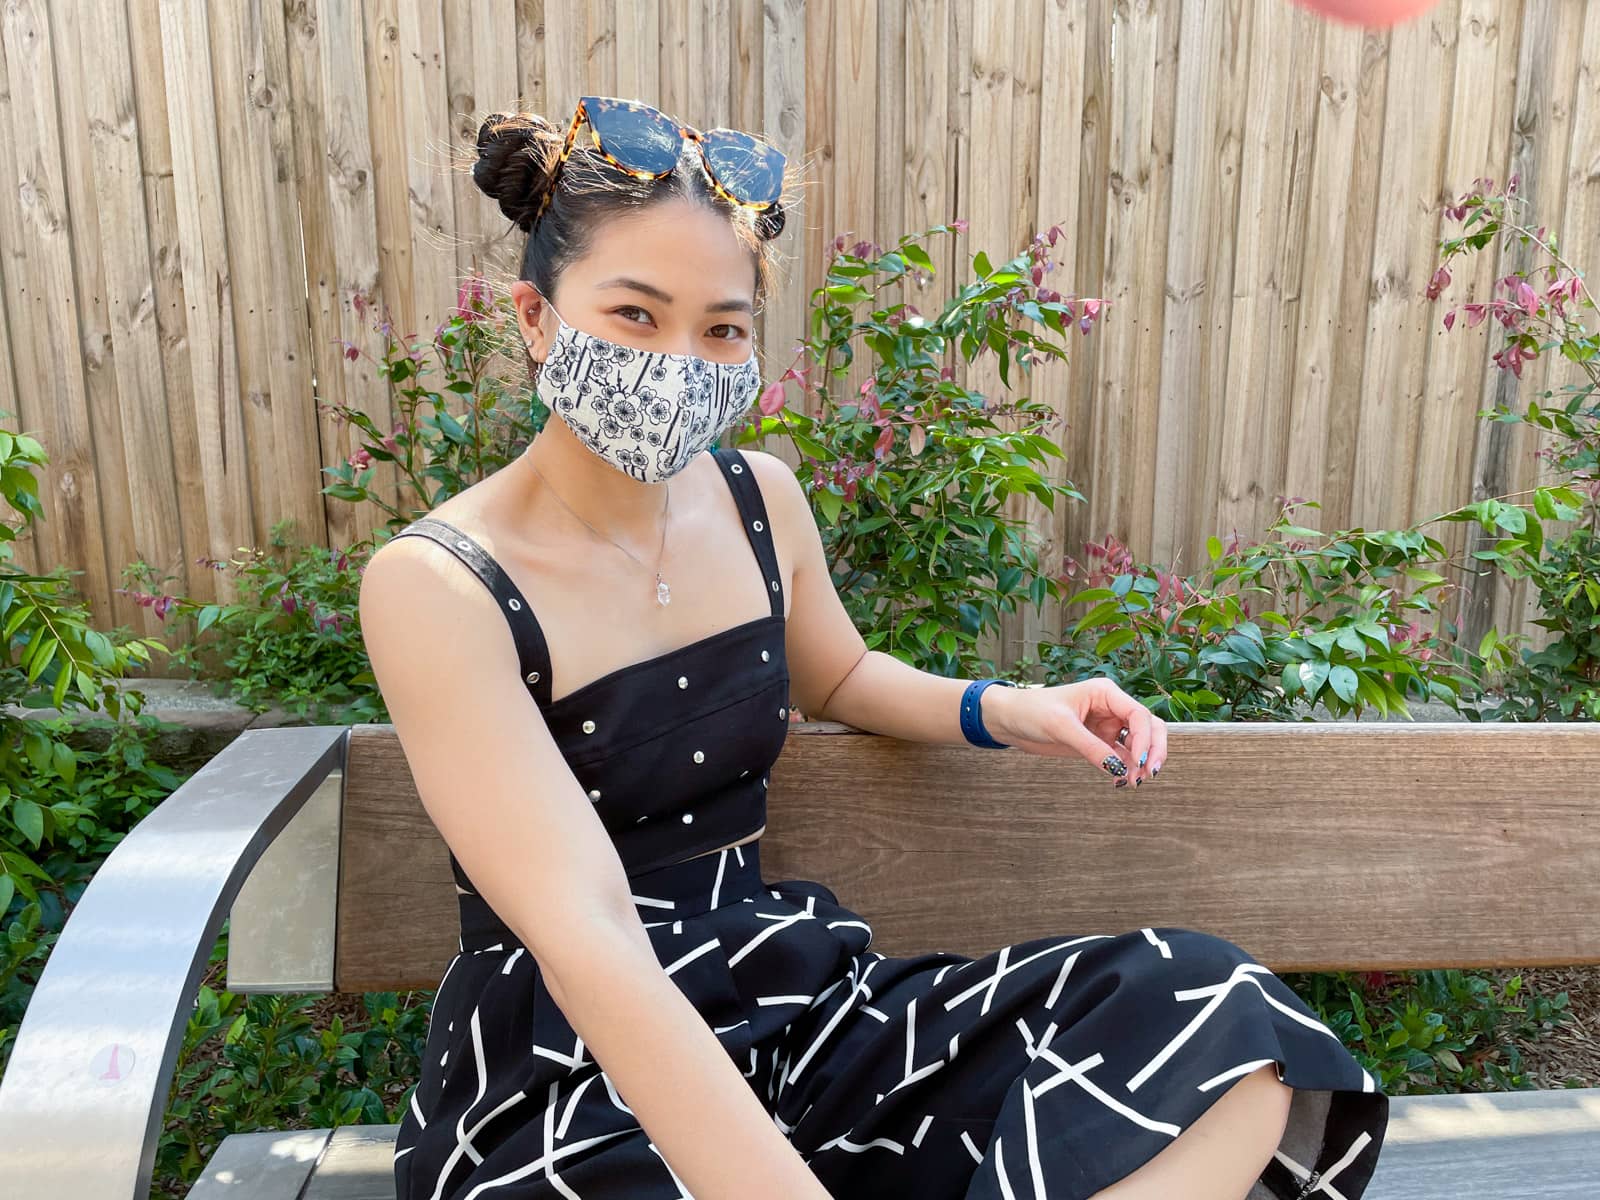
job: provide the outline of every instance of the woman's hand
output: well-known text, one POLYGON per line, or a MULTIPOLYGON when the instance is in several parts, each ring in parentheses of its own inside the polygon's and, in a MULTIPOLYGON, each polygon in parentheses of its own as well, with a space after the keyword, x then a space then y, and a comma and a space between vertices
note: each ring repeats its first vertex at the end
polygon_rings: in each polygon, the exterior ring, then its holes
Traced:
POLYGON ((1018 749, 1044 756, 1079 755, 1116 781, 1115 786, 1138 785, 1158 772, 1167 759, 1166 723, 1104 676, 1051 687, 987 687, 979 697, 984 723, 991 736, 1018 749))

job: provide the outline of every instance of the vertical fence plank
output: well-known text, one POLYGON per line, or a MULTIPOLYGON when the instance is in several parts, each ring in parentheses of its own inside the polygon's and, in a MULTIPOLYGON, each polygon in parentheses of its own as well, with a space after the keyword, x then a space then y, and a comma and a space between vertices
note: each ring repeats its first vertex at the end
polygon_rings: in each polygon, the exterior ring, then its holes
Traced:
POLYGON ((127 11, 129 50, 134 72, 139 151, 147 219, 152 292, 172 457, 169 473, 177 493, 178 535, 185 556, 171 585, 198 602, 216 602, 225 586, 216 571, 204 569, 195 561, 211 546, 197 412, 195 407, 179 223, 158 0, 129 0, 127 11))
MULTIPOLYGON (((831 260, 833 241, 840 231, 836 226, 836 206, 833 183, 838 95, 835 80, 837 50, 833 38, 835 0, 806 0, 803 11, 806 70, 803 77, 805 122, 803 132, 806 159, 812 167, 815 182, 809 193, 810 215, 797 245, 819 284, 831 260)), ((813 417, 820 412, 820 401, 809 391, 800 410, 813 417)), ((824 379, 820 368, 813 375, 813 383, 831 388, 837 384, 824 379)))
MULTIPOLYGON (((810 335, 807 326, 809 288, 821 281, 809 276, 807 251, 819 220, 813 204, 822 183, 818 165, 807 158, 807 126, 811 116, 806 105, 807 49, 805 0, 767 0, 761 5, 763 46, 762 94, 763 120, 760 132, 799 168, 796 194, 785 214, 785 227, 776 242, 782 258, 768 295, 759 330, 767 379, 775 379, 791 366, 805 366, 797 346, 810 335)), ((777 436, 762 440, 761 447, 798 466, 800 456, 787 439, 777 436)), ((807 412, 809 401, 798 385, 790 384, 790 406, 807 412)))
POLYGON ((1418 333, 1432 328, 1424 290, 1433 269, 1433 240, 1437 226, 1437 183, 1442 150, 1441 123, 1447 116, 1448 91, 1439 82, 1450 77, 1442 43, 1448 16, 1436 9, 1428 15, 1396 27, 1390 36, 1389 90, 1382 174, 1377 200, 1380 212, 1372 266, 1372 297, 1366 340, 1367 356, 1360 396, 1360 444, 1353 490, 1355 523, 1376 527, 1409 519, 1409 472, 1415 460, 1424 357, 1418 333))
MULTIPOLYGON (((323 268, 330 272, 327 300, 333 304, 325 334, 378 352, 379 344, 370 330, 374 314, 361 312, 358 296, 370 296, 380 310, 390 299, 380 282, 369 109, 366 88, 361 7, 338 0, 316 0, 314 38, 306 50, 315 57, 316 73, 305 81, 319 93, 321 183, 326 189, 332 258, 323 268)), ((384 429, 393 419, 385 384, 368 358, 339 357, 336 367, 342 378, 343 403, 362 412, 384 429)), ((387 517, 376 504, 340 504, 329 508, 330 536, 340 548, 367 536, 387 517)), ((342 424, 331 430, 324 424, 324 458, 345 458, 357 448, 352 426, 342 424)))
MULTIPOLYGON (((1528 4, 1522 13, 1508 174, 1519 176, 1518 194, 1531 203, 1516 208, 1516 217, 1560 229, 1564 155, 1571 140, 1564 120, 1575 86, 1578 53, 1582 44, 1582 8, 1528 4)), ((1473 466, 1472 498, 1504 495, 1529 489, 1539 474, 1537 431, 1525 425, 1491 423, 1480 436, 1473 466)), ((1487 563, 1488 573, 1478 577, 1464 599, 1461 621, 1464 643, 1473 649, 1488 626, 1527 633, 1532 649, 1544 643, 1543 631, 1527 625, 1523 607, 1528 591, 1526 581, 1513 580, 1487 563)), ((1536 362, 1521 382, 1492 363, 1487 363, 1480 406, 1505 405, 1516 411, 1537 395, 1544 377, 1536 362)), ((1495 269, 1496 279, 1531 268, 1541 257, 1514 238, 1501 243, 1495 269)), ((1467 554, 1491 545, 1497 538, 1472 525, 1467 532, 1467 554)), ((1503 339, 1493 337, 1495 350, 1503 339)))
MULTIPOLYGON (((1055 106, 1059 98, 1052 92, 1047 109, 1044 92, 1047 9, 1053 7, 1053 0, 1034 0, 1019 9, 1020 17, 1013 35, 1016 66, 1013 76, 1017 110, 1016 126, 1024 143, 1041 148, 1054 140, 1053 131, 1058 127, 1055 106)), ((1029 248, 1034 237, 1046 232, 1039 220, 1043 154, 1018 153, 1011 155, 1014 209, 1012 235, 1002 251, 1012 256, 1029 248)), ((1010 663, 1033 657, 1041 636, 1051 631, 1044 623, 1045 613, 1025 592, 1018 597, 1017 611, 1002 616, 1000 663, 1010 663)), ((1042 572, 1051 572, 1060 552, 1050 521, 1051 510, 1028 493, 1020 493, 1009 500, 1007 510, 1022 521, 1042 572)), ((1065 380, 1035 365, 1026 373, 1016 369, 1012 379, 1016 394, 1050 405, 1060 414, 1065 380)), ((1055 441, 1062 433, 1063 425, 1058 416, 1041 425, 1040 435, 1055 441)), ((1047 477, 1055 472, 1048 463, 1041 469, 1047 477)))
POLYGON ((95 376, 103 364, 104 347, 94 340, 102 327, 94 295, 81 296, 74 237, 87 237, 95 219, 90 211, 86 230, 78 231, 73 200, 85 200, 69 176, 75 171, 63 139, 55 76, 58 53, 49 6, 34 0, 18 0, 3 9, 3 26, 12 104, 12 134, 23 223, 23 252, 19 264, 24 309, 32 318, 12 350, 27 369, 22 428, 37 432, 52 460, 40 473, 40 493, 50 518, 36 527, 37 549, 46 567, 64 563, 86 572, 73 582, 101 615, 111 614, 106 542, 92 440, 95 376))
MULTIPOLYGON (((516 15, 514 8, 488 0, 453 0, 445 6, 446 71, 450 113, 458 154, 466 163, 473 160, 479 126, 489 114, 516 108, 518 87, 516 15)), ((457 171, 451 178, 456 212, 457 246, 456 270, 460 278, 479 272, 493 277, 515 269, 515 250, 522 245, 522 233, 507 221, 498 205, 476 187, 468 171, 457 171)), ((583 19, 581 7, 565 6, 565 17, 583 19)))
POLYGON ((517 47, 518 89, 519 107, 523 110, 544 114, 555 122, 561 118, 550 110, 550 99, 546 81, 547 66, 545 53, 546 35, 546 0, 517 0, 515 18, 517 47))
MULTIPOLYGON (((1476 416, 1496 326, 1493 322, 1469 331, 1463 321, 1451 332, 1442 332, 1443 313, 1467 299, 1487 300, 1493 286, 1497 255, 1487 250, 1455 258, 1448 266, 1454 280, 1430 314, 1425 388, 1427 415, 1420 432, 1410 503, 1420 518, 1453 509, 1473 499, 1466 485, 1471 478, 1475 445, 1494 426, 1476 416)), ((1452 203, 1481 177, 1505 183, 1520 26, 1510 7, 1491 0, 1463 0, 1458 21, 1452 103, 1440 183, 1441 203, 1452 203)), ((1433 525, 1427 531, 1444 545, 1452 561, 1463 562, 1469 527, 1455 523, 1433 525)), ((1463 224, 1441 217, 1440 237, 1455 237, 1463 233, 1463 224)), ((1465 592, 1441 597, 1448 614, 1456 611, 1465 592)), ((1457 572, 1443 571, 1453 586, 1472 582, 1457 572)), ((1320 464, 1307 464, 1306 479, 1320 479, 1320 464)), ((1481 634, 1466 640, 1475 649, 1481 634)))
MULTIPOLYGON (((617 9, 615 20, 615 78, 602 85, 618 96, 643 99, 649 102, 660 93, 661 64, 660 59, 660 8, 655 4, 636 5, 625 3, 617 9)), ((760 37, 759 27, 753 36, 760 37)))
MULTIPOLYGON (((107 422, 115 437, 97 439, 96 461, 103 497, 128 506, 115 520, 107 520, 114 574, 139 557, 163 574, 185 576, 172 443, 164 384, 134 97, 134 77, 124 7, 120 2, 101 2, 78 9, 78 45, 97 48, 94 54, 77 60, 89 65, 78 74, 92 157, 87 165, 98 218, 98 245, 103 247, 103 282, 114 365, 112 402, 120 419, 107 422), (103 474, 118 455, 125 471, 114 483, 103 474)), ((162 624, 148 611, 124 599, 111 610, 128 614, 122 620, 138 620, 153 634, 162 624)))
MULTIPOLYGON (((1084 103, 1085 24, 1081 6, 1073 0, 1046 0, 1042 10, 1039 153, 1034 214, 1034 227, 1048 238, 1054 230, 1057 239, 1047 250, 1054 267, 1045 273, 1044 286, 1070 297, 1079 289, 1075 275, 1080 235, 1075 213, 1080 181, 1084 171, 1080 135, 1084 103)), ((1066 363, 1046 359, 1035 367, 1033 395, 1052 404, 1059 424, 1047 435, 1063 448, 1071 435, 1072 368, 1081 352, 1081 338, 1069 323, 1064 337, 1070 357, 1066 363)), ((1039 550, 1041 572, 1053 576, 1061 573, 1068 516, 1076 501, 1057 497, 1053 512, 1030 501, 1031 522, 1046 542, 1039 550)), ((1027 653, 1035 655, 1040 638, 1053 638, 1062 627, 1062 603, 1048 599, 1041 612, 1024 626, 1027 653)), ((1082 465, 1065 454, 1047 458, 1044 472, 1052 483, 1076 482, 1082 465)))
MULTIPOLYGON (((204 8, 177 0, 162 0, 160 12, 168 112, 175 115, 169 126, 186 312, 190 370, 190 399, 195 416, 197 464, 204 487, 208 521, 203 553, 227 561, 238 547, 255 543, 243 420, 239 408, 239 383, 234 334, 232 280, 225 234, 222 173, 218 148, 208 31, 204 8)), ((233 598, 224 575, 222 588, 225 599, 233 598)))
POLYGON ((454 241, 456 222, 452 184, 451 134, 446 80, 444 23, 440 6, 425 0, 399 0, 398 14, 403 170, 411 239, 412 325, 421 335, 430 337, 454 306, 457 287, 454 241))
MULTIPOLYGON (((0 408, 0 427, 14 433, 38 431, 31 421, 33 411, 28 394, 38 376, 30 340, 32 333, 31 309, 27 305, 24 197, 18 180, 13 123, 10 69, 4 27, 0 24, 0 327, 0 408)), ((39 527, 37 521, 32 530, 12 541, 13 560, 17 568, 43 574, 48 568, 36 544, 39 527)))
POLYGON ((586 89, 584 43, 587 25, 582 0, 546 0, 545 19, 545 44, 546 66, 544 80, 547 118, 559 128, 565 129, 586 89))
MULTIPOLYGON (((50 41, 56 76, 44 84, 53 94, 62 167, 67 194, 68 232, 75 296, 74 304, 86 406, 81 425, 88 436, 90 461, 99 466, 92 430, 118 427, 115 352, 108 311, 92 147, 82 75, 85 65, 80 6, 49 5, 50 41)), ((98 507, 99 538, 85 549, 95 558, 85 582, 94 581, 93 605, 111 621, 126 621, 150 633, 157 627, 150 614, 114 591, 119 566, 136 556, 127 479, 127 448, 119 438, 108 450, 105 472, 91 468, 98 507)))
MULTIPOLYGON (((1546 74, 1539 125, 1543 131, 1536 141, 1532 189, 1523 193, 1532 203, 1523 215, 1536 230, 1542 227, 1559 233, 1568 227, 1569 185, 1574 181, 1573 164, 1580 176, 1591 170, 1592 160, 1574 157, 1584 135, 1575 127, 1574 114, 1586 25, 1592 18, 1589 5, 1562 5, 1552 11, 1555 53, 1537 67, 1546 74)), ((1532 623, 1543 616, 1534 582, 1524 577, 1511 583, 1509 607, 1503 619, 1505 626, 1526 631, 1529 649, 1541 649, 1552 641, 1555 634, 1532 623)), ((1527 452, 1513 486, 1520 493, 1553 479, 1546 457, 1559 439, 1559 434, 1525 426, 1527 452)), ((1546 352, 1524 372, 1520 402, 1524 408, 1529 399, 1543 400, 1545 392, 1572 377, 1571 364, 1558 353, 1546 352)), ((1546 529, 1552 538, 1570 533, 1574 524, 1558 522, 1546 529)), ((1530 265, 1545 266, 1549 256, 1526 247, 1530 265)), ((1573 242, 1562 236, 1563 246, 1586 249, 1594 243, 1573 242)), ((1570 397, 1564 394, 1546 402, 1563 406, 1570 397)), ((1534 276, 1535 288, 1545 276, 1534 276)), ((1583 259, 1576 264, 1586 270, 1583 259)))
POLYGON ((1229 356, 1222 440, 1221 490, 1216 502, 1216 524, 1220 531, 1264 529, 1278 515, 1283 487, 1287 421, 1296 387, 1288 369, 1293 361, 1305 212, 1305 171, 1299 166, 1302 149, 1309 155, 1314 117, 1312 75, 1303 65, 1314 60, 1323 20, 1303 10, 1280 5, 1259 11, 1251 40, 1232 303, 1229 325, 1231 342, 1246 351, 1229 356))
POLYGON ((379 277, 400 335, 419 333, 413 247, 407 135, 412 131, 406 118, 408 105, 403 86, 405 48, 402 43, 398 0, 364 0, 364 38, 368 112, 379 116, 369 124, 379 277))
POLYGON ((1161 272, 1171 190, 1167 186, 1173 126, 1178 13, 1161 6, 1117 6, 1113 12, 1117 56, 1106 170, 1099 184, 1107 190, 1103 293, 1113 304, 1109 317, 1090 340, 1099 340, 1092 437, 1094 457, 1084 470, 1087 510, 1096 539, 1111 535, 1140 551, 1147 542, 1151 523, 1143 481, 1147 456, 1155 444, 1160 348, 1156 333, 1162 326, 1163 289, 1143 286, 1141 281, 1161 272))

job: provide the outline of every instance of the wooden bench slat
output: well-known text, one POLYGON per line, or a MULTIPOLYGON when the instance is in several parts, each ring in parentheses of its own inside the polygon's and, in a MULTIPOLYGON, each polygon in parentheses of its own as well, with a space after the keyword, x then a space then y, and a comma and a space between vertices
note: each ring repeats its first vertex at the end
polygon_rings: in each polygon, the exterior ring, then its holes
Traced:
POLYGON ((1600 1190, 1600 1088, 1394 1097, 1386 1142, 1365 1200, 1498 1200, 1591 1200, 1600 1190))
MULTIPOLYGON (((187 1200, 300 1200, 333 1130, 311 1130, 259 1131, 225 1136, 187 1195, 187 1200)), ((392 1158, 393 1138, 391 1134, 389 1144, 392 1158)), ((393 1197, 392 1178, 389 1200, 393 1197)))
MULTIPOLYGON (((1593 724, 1324 723, 1169 723, 1169 766, 1158 779, 1135 790, 1116 789, 1083 760, 907 742, 821 722, 795 726, 772 772, 761 865, 766 879, 817 878, 874 926, 873 949, 893 956, 935 949, 978 955, 1034 937, 1176 925, 1227 936, 1276 971, 1600 963, 1600 727, 1593 724)), ((422 807, 391 725, 353 727, 346 784, 335 978, 341 992, 434 986, 456 946, 458 912, 444 845, 422 807)))
MULTIPOLYGON (((1366 1200, 1592 1200, 1600 1173, 1600 1089, 1394 1097, 1387 1139, 1366 1200)), ((303 1200, 394 1200, 393 1147, 398 1125, 347 1126, 310 1133, 332 1136, 303 1194, 303 1200)), ((276 1138, 292 1135, 237 1134, 224 1139, 214 1159, 232 1163, 242 1183, 252 1178, 247 1156, 254 1156, 264 1172, 276 1138)), ((278 1200, 278 1192, 229 1192, 246 1200, 278 1200)), ((197 1188, 189 1200, 207 1200, 197 1188)))

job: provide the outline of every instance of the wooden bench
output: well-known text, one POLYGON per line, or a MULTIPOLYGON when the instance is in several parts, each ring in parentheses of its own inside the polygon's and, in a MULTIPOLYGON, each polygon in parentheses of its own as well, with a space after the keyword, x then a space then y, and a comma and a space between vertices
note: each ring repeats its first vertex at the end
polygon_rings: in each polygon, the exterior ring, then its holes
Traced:
MULTIPOLYGON (((874 949, 893 955, 940 948, 975 955, 1027 937, 1171 924, 1228 936, 1275 970, 1600 963, 1600 726, 1426 723, 1170 724, 1170 767, 1148 787, 1115 790, 1085 762, 955 746, 927 746, 821 723, 794 727, 772 775, 763 877, 820 879, 875 926, 874 949)), ((458 944, 457 907, 444 845, 419 802, 392 726, 287 728, 244 733, 140 823, 102 865, 68 921, 31 999, 0 1090, 0 1175, 9 1196, 145 1200, 180 1038, 224 916, 231 914, 227 987, 235 991, 362 991, 434 986, 458 944)), ((1600 1089, 1398 1098, 1369 1200, 1591 1197, 1600 1194, 1600 1089)), ((190 1195, 199 1200, 392 1200, 392 1125, 235 1134, 222 1141, 190 1195)))

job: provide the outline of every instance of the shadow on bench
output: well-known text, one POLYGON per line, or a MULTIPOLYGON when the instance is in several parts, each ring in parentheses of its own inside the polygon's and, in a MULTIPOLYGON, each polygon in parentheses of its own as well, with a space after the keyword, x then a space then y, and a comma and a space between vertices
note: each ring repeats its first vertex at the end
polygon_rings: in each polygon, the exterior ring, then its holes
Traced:
MULTIPOLYGON (((1117 790, 1081 761, 911 743, 820 723, 794 727, 771 777, 763 876, 819 879, 874 925, 873 949, 892 956, 938 949, 976 955, 1028 937, 1170 925, 1204 929, 1235 941, 1275 971, 1600 963, 1599 727, 1592 725, 1169 723, 1172 765, 1150 789, 1117 790)), ((457 904, 445 847, 418 799, 392 726, 264 729, 243 734, 124 837, 84 892, 53 951, 26 1011, 0 1091, 0 1156, 9 1195, 145 1200, 182 1031, 224 917, 231 914, 227 987, 238 992, 363 991, 434 987, 458 945, 457 904)), ((1398 1098, 1369 1200, 1594 1197, 1600 1184, 1600 1089, 1398 1098)), ((266 1131, 225 1137, 190 1194, 196 1200, 392 1200, 392 1126, 347 1126, 334 1131, 266 1131)))

